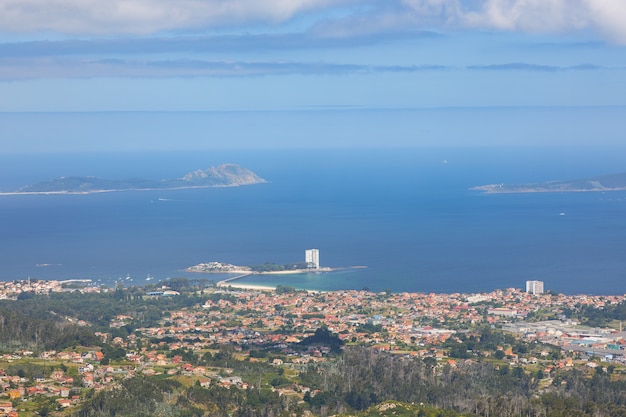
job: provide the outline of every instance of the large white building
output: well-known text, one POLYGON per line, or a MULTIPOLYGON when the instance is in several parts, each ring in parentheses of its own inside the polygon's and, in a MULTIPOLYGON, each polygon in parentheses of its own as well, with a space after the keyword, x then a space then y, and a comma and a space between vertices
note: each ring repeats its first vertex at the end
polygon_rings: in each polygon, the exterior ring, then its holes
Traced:
POLYGON ((542 281, 530 280, 526 282, 526 292, 534 295, 539 294, 543 294, 544 292, 544 282, 542 281))
POLYGON ((310 268, 318 269, 320 268, 319 255, 319 250, 317 249, 309 249, 305 251, 305 261, 310 268))

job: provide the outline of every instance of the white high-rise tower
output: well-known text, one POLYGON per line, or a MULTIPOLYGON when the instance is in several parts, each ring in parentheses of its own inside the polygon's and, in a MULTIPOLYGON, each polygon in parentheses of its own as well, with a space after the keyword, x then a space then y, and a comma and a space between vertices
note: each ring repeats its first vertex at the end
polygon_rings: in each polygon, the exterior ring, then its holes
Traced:
POLYGON ((526 292, 534 295, 539 294, 543 294, 544 290, 544 285, 543 281, 542 281, 528 280, 530 281, 526 281, 526 292))
POLYGON ((319 269, 320 267, 319 256, 319 250, 317 249, 309 249, 305 251, 305 261, 307 264, 309 268, 319 269))

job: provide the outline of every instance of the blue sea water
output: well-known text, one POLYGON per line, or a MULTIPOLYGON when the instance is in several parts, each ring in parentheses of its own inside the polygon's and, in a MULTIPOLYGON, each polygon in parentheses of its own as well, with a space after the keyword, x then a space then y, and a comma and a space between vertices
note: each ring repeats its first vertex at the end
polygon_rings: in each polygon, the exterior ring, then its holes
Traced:
POLYGON ((471 186, 492 183, 516 183, 577 178, 623 171, 624 151, 611 149, 500 148, 321 150, 96 154, 24 154, 0 156, 0 190, 10 190, 26 184, 66 175, 93 175, 111 178, 168 178, 181 176, 189 171, 230 161, 248 167, 271 182, 247 187, 160 191, 140 191, 78 195, 0 196, 0 280, 27 279, 90 279, 111 285, 116 280, 128 285, 144 285, 149 274, 155 281, 176 276, 216 279, 223 277, 185 273, 184 268, 202 262, 219 261, 242 265, 269 262, 283 263, 303 261, 305 248, 318 248, 323 266, 342 267, 361 265, 368 267, 320 274, 250 277, 246 282, 325 290, 360 289, 425 292, 482 292, 499 288, 522 287, 526 279, 544 280, 546 288, 565 293, 626 294, 626 192, 487 195, 467 190, 471 186))

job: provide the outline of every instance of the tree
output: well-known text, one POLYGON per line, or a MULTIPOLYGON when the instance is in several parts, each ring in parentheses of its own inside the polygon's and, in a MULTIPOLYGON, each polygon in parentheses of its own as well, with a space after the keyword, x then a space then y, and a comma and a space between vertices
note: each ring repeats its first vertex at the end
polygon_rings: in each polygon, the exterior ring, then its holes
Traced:
POLYGON ((435 368, 437 364, 437 360, 433 357, 431 356, 427 357, 426 357, 422 360, 425 365, 430 368, 435 368))
POLYGON ((330 331, 327 326, 323 326, 315 330, 315 335, 309 336, 300 342, 300 345, 304 346, 308 346, 316 344, 320 344, 325 345, 330 347, 332 352, 339 353, 344 343, 338 336, 330 331))

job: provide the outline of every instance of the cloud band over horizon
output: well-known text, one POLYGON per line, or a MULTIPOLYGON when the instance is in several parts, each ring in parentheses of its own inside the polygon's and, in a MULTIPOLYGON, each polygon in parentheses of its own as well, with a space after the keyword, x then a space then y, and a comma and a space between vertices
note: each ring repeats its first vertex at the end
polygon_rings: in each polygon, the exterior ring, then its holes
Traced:
POLYGON ((172 0, 0 0, 0 94, 6 98, 0 106, 0 111, 25 111, 92 110, 297 109, 307 105, 332 106, 353 105, 369 108, 397 108, 455 106, 493 106, 626 105, 623 93, 626 77, 626 2, 620 0, 172 0))
POLYGON ((113 0, 106 2, 94 0, 3 0, 0 4, 0 34, 55 33, 68 35, 91 36, 146 35, 168 32, 201 32, 209 30, 234 30, 275 27, 295 22, 309 25, 318 36, 340 38, 407 31, 448 29, 453 30, 478 29, 532 33, 551 33, 591 31, 612 42, 626 45, 626 2, 619 0, 391 0, 383 2, 372 0, 182 0, 174 2, 166 0, 113 0))
POLYGON ((322 75, 326 74, 343 75, 362 75, 378 73, 407 73, 463 71, 514 71, 547 73, 589 71, 625 71, 626 67, 609 67, 588 64, 584 65, 566 66, 544 65, 525 63, 513 63, 461 66, 429 65, 377 65, 341 64, 322 62, 283 62, 215 61, 192 59, 160 60, 114 59, 87 59, 67 58, 0 59, 0 81, 11 81, 44 78, 50 79, 63 78, 69 79, 77 78, 122 77, 160 78, 181 77, 185 78, 204 77, 251 77, 293 75, 322 75))

